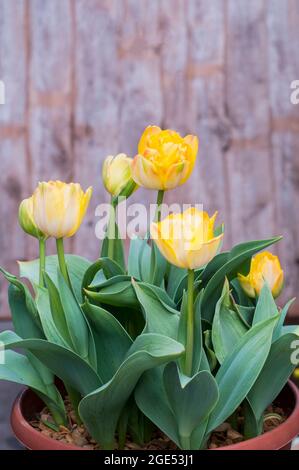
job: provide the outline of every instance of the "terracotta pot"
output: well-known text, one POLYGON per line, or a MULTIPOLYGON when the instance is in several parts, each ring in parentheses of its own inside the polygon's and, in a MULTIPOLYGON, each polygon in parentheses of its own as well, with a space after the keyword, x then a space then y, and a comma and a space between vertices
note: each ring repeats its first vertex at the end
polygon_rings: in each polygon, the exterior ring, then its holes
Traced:
MULTIPOLYGON (((255 438, 236 444, 216 449, 217 450, 287 450, 291 448, 291 442, 299 432, 299 390, 290 380, 277 399, 282 408, 291 412, 287 420, 275 429, 255 438)), ((28 422, 33 416, 43 408, 43 402, 30 390, 26 388, 17 398, 13 406, 11 417, 11 425, 16 437, 27 449, 34 450, 85 450, 79 447, 62 443, 54 440, 42 434, 33 428, 28 422)))

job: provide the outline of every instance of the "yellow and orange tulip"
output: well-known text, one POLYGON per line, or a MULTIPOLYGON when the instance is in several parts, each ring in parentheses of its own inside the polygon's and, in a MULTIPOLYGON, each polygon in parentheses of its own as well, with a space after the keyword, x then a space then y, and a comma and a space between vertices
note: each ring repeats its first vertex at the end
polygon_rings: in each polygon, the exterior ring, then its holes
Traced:
POLYGON ((280 264, 279 258, 269 252, 265 251, 252 257, 250 270, 247 276, 238 273, 238 279, 244 291, 249 297, 254 298, 259 295, 265 282, 267 282, 272 292, 273 297, 276 298, 282 290, 284 278, 284 274, 280 264))
POLYGON ((157 126, 148 126, 142 135, 138 147, 138 154, 134 157, 132 167, 132 176, 134 180, 138 185, 149 189, 162 190, 172 189, 186 182, 192 172, 195 163, 198 150, 198 138, 192 135, 188 135, 183 138, 180 134, 172 130, 162 130, 157 126))
POLYGON ((214 235, 214 224, 217 214, 217 212, 210 218, 207 212, 201 211, 195 208, 190 208, 182 213, 171 214, 160 222, 151 224, 151 236, 162 254, 170 263, 181 268, 192 269, 200 268, 208 263, 216 254, 220 246, 224 234, 217 236, 214 235))
POLYGON ((59 181, 40 182, 33 195, 33 216, 36 226, 44 233, 48 236, 54 237, 58 239, 66 237, 70 237, 77 231, 80 226, 88 206, 91 197, 92 189, 90 186, 84 194, 80 185, 73 183, 69 184, 59 181))

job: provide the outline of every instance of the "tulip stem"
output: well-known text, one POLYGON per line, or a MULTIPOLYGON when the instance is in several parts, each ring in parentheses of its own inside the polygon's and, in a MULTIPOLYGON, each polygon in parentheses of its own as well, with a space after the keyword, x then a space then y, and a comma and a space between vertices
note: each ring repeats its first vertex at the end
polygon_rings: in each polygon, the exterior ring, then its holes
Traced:
POLYGON ((117 203, 113 202, 113 199, 111 199, 110 207, 110 211, 108 225, 107 231, 108 245, 108 258, 112 259, 113 261, 114 253, 114 242, 116 234, 115 233, 115 212, 117 204, 117 203))
POLYGON ((187 330, 185 350, 186 350, 185 355, 185 374, 190 377, 192 376, 193 351, 194 345, 194 310, 193 306, 194 302, 194 270, 188 269, 188 279, 187 302, 187 330))
POLYGON ((66 282, 71 289, 71 286, 68 272, 65 258, 64 249, 63 238, 59 238, 61 239, 56 239, 56 243, 58 258, 60 270, 66 282))
POLYGON ((43 273, 45 269, 46 259, 46 243, 44 239, 39 239, 39 284, 42 288, 44 286, 43 273))
POLYGON ((157 205, 155 217, 155 222, 160 222, 161 220, 161 206, 163 202, 164 196, 164 190, 159 190, 157 194, 157 205))

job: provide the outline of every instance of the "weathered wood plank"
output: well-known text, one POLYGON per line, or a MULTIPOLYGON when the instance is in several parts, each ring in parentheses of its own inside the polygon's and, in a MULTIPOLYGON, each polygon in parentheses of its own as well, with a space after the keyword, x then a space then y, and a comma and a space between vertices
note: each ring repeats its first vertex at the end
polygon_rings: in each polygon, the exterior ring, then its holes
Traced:
MULTIPOLYGON (((32 161, 32 175, 31 182, 33 190, 38 181, 61 179, 67 181, 72 180, 73 173, 72 129, 73 81, 72 69, 73 49, 72 1, 68 0, 53 0, 49 1, 37 0, 31 0, 29 5, 30 47, 29 80, 29 103, 30 109, 28 126, 29 130, 29 145, 32 161)), ((30 254, 32 258, 36 253, 36 245, 34 239, 30 245, 30 254)), ((54 251, 53 242, 49 247, 49 252, 54 251)))
MULTIPOLYGON (((206 0, 195 2, 184 2, 186 29, 185 53, 186 61, 182 86, 186 88, 182 90, 181 95, 175 115, 179 115, 180 120, 185 122, 184 132, 199 135, 199 152, 198 161, 190 180, 171 195, 173 200, 178 199, 186 203, 202 203, 205 210, 212 214, 215 210, 219 210, 218 221, 226 221, 228 212, 227 202, 225 198, 226 188, 225 170, 223 156, 223 149, 227 146, 228 132, 224 98, 224 79, 225 43, 224 2, 218 1, 210 2, 206 0)), ((171 128, 174 113, 169 113, 167 123, 171 128)), ((172 60, 175 64, 176 51, 173 45, 172 60)), ((228 232, 225 239, 227 244, 229 237, 228 232)), ((165 47, 165 57, 168 51, 165 47)), ((176 96, 173 96, 172 100, 176 100, 176 96)), ((169 44, 173 41, 169 40, 169 44)))
MULTIPOLYGON (((299 203, 299 139, 298 135, 299 121, 299 106, 290 103, 290 83, 299 77, 299 62, 298 55, 299 33, 299 3, 295 1, 282 2, 275 0, 268 7, 267 14, 268 40, 269 74, 269 88, 273 130, 271 139, 272 151, 272 162, 274 170, 275 188, 273 195, 276 205, 276 222, 279 233, 283 234, 284 238, 279 247, 279 252, 286 275, 286 280, 283 298, 285 300, 291 296, 297 295, 299 280, 299 227, 298 223, 299 203)), ((299 304, 297 300, 297 307, 299 310, 299 304)))
MULTIPOLYGON (((21 230, 18 226, 17 215, 19 203, 26 193, 28 177, 25 138, 26 92, 26 56, 25 33, 25 13, 24 2, 12 2, 8 0, 3 0, 0 4, 0 42, 1 46, 0 63, 0 79, 4 81, 6 89, 6 104, 0 106, 0 133, 1 137, 0 154, 0 181, 1 193, 0 216, 1 223, 0 238, 0 246, 1 266, 12 272, 17 273, 16 259, 23 259, 26 255, 26 247, 25 238, 21 230)), ((0 276, 0 317, 8 314, 7 295, 7 282, 0 276)))
MULTIPOLYGON (((96 206, 101 202, 109 200, 101 185, 101 164, 106 155, 115 154, 121 151, 133 156, 136 152, 138 139, 144 127, 150 123, 158 123, 161 119, 161 103, 159 61, 155 48, 157 44, 155 33, 157 26, 158 1, 146 5, 142 2, 118 2, 78 1, 76 5, 77 29, 77 46, 76 66, 77 88, 76 123, 76 153, 75 174, 85 186, 92 184, 94 188, 94 194, 89 212, 76 239, 76 251, 82 246, 86 246, 86 255, 95 258, 98 254, 99 242, 93 234, 96 220, 94 213, 96 206), (151 28, 147 22, 148 14, 152 15, 151 28)), ((137 198, 145 197, 146 191, 140 191, 137 198)))
POLYGON ((275 234, 276 230, 274 217, 273 192, 273 181, 271 157, 269 151, 270 117, 268 98, 267 40, 266 17, 264 3, 257 0, 246 2, 240 0, 234 1, 228 0, 226 27, 227 31, 226 54, 226 102, 227 116, 230 122, 231 140, 226 156, 228 164, 229 183, 230 187, 231 229, 233 243, 247 240, 267 237, 275 234))
MULTIPOLYGON (((235 0, 153 0, 149 2, 138 0, 0 0, 0 79, 6 83, 7 104, 0 107, 0 183, 2 190, 1 219, 0 252, 1 264, 13 270, 15 258, 32 257, 37 255, 36 243, 23 235, 17 225, 16 217, 19 200, 30 194, 39 180, 58 179, 79 181, 83 187, 94 186, 92 203, 82 227, 67 247, 92 259, 98 255, 99 243, 94 234, 96 205, 109 199, 101 184, 101 167, 104 156, 122 151, 134 156, 140 134, 149 123, 178 130, 181 134, 194 133, 199 135, 200 147, 198 163, 189 183, 165 195, 168 202, 202 203, 209 212, 219 209, 219 220, 226 223, 226 247, 245 239, 260 238, 282 233, 285 239, 277 248, 286 272, 286 288, 281 300, 296 294, 299 281, 299 226, 297 222, 299 207, 299 164, 298 155, 299 105, 292 105, 289 99, 291 81, 299 78, 299 58, 297 49, 299 41, 299 6, 297 0, 274 0, 270 2, 235 0)), ((139 190, 131 200, 147 203, 156 197, 153 191, 139 190)), ((0 301, 3 302, 3 289, 0 285, 0 301)))

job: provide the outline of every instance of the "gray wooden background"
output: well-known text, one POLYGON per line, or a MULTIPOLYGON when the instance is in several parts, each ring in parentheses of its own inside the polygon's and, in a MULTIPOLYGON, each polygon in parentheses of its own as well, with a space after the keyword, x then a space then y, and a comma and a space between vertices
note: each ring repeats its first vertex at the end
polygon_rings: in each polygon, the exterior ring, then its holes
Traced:
MULTIPOLYGON (((153 124, 176 129, 182 133, 196 133, 200 139, 200 151, 198 163, 190 181, 180 188, 167 194, 166 201, 202 202, 208 211, 219 210, 219 220, 226 223, 225 247, 244 240, 283 234, 284 239, 277 248, 286 272, 286 284, 283 300, 298 293, 299 283, 299 107, 290 103, 290 83, 299 77, 299 0, 0 0, 0 78, 6 84, 6 104, 0 107, 0 264, 12 271, 16 271, 15 259, 27 259, 36 256, 36 244, 22 233, 17 224, 17 211, 20 200, 30 195, 38 180, 58 179, 79 181, 84 187, 94 185, 94 195, 88 214, 80 231, 68 244, 68 248, 91 258, 97 257, 99 243, 94 234, 96 205, 107 200, 100 182, 101 162, 108 153, 125 152, 134 156, 139 136, 146 125, 153 124)), ((6 283, 1 279, 1 315, 6 315, 6 283)), ((134 197, 134 201, 149 201, 154 195, 142 189, 134 197)))

